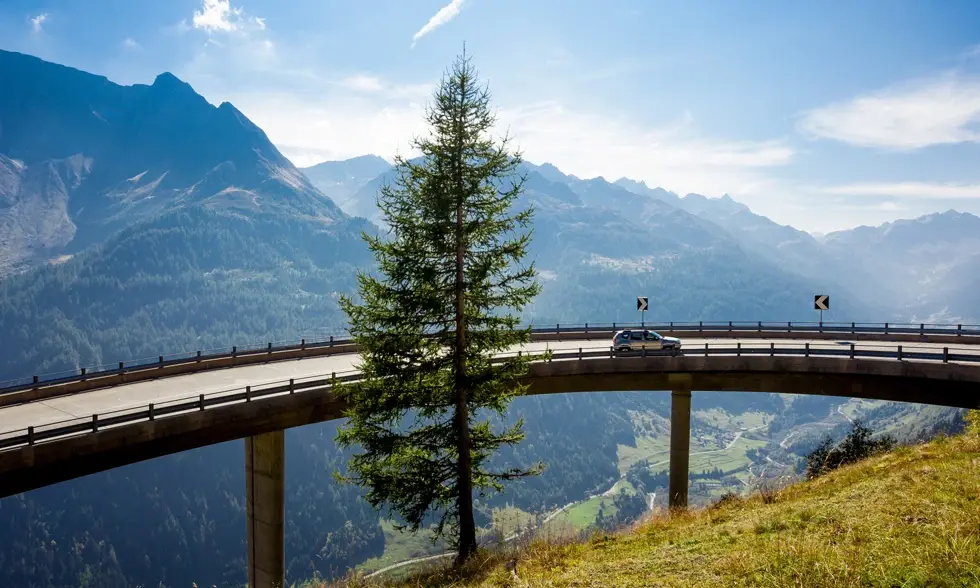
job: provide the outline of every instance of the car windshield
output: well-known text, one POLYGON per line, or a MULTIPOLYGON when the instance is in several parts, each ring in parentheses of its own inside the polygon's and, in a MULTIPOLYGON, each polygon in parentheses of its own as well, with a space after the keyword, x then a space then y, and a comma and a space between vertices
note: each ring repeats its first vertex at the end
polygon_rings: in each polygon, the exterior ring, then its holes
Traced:
POLYGON ((649 340, 658 340, 662 338, 658 333, 652 331, 648 331, 647 333, 647 337, 645 337, 649 340))

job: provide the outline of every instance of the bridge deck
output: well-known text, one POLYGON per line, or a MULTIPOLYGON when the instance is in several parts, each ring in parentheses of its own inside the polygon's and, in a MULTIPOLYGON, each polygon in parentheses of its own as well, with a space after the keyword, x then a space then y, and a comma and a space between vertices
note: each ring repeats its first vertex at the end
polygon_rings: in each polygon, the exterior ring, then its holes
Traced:
MULTIPOLYGON (((201 371, 146 380, 155 370, 143 372, 142 380, 0 407, 0 497, 157 456, 247 436, 338 418, 344 406, 330 391, 330 374, 354 376, 359 355, 346 353, 201 371), (290 394, 288 380, 295 380, 295 394, 290 394)), ((536 364, 531 373, 532 393, 614 390, 667 390, 677 375, 694 380, 694 390, 733 390, 812 393, 868 397, 980 408, 980 345, 934 343, 815 338, 758 337, 733 339, 719 335, 711 338, 683 337, 683 358, 610 359, 609 338, 533 342, 521 349, 526 352, 556 351, 554 364, 536 364)))
MULTIPOLYGON (((0 408, 0 439, 13 431, 22 431, 29 426, 39 427, 79 419, 91 419, 93 414, 101 415, 133 408, 144 408, 151 403, 160 404, 181 399, 189 399, 201 394, 208 396, 225 391, 240 390, 247 386, 256 387, 315 377, 322 378, 355 370, 359 359, 358 354, 344 354, 229 368, 143 381, 0 408)), ((781 348, 803 348, 808 344, 814 349, 838 349, 852 342, 864 351, 874 350, 894 353, 901 343, 881 342, 877 343, 857 342, 845 338, 837 341, 811 339, 780 340, 763 338, 738 340, 745 347, 765 346, 772 343, 781 348)), ((525 352, 585 350, 608 350, 608 338, 530 343, 522 348, 525 352)), ((726 338, 683 338, 683 349, 692 352, 704 347, 736 343, 726 338)), ((928 350, 942 353, 943 345, 926 343, 905 344, 905 350, 928 350)), ((958 346, 963 350, 976 349, 980 354, 980 346, 958 346)))

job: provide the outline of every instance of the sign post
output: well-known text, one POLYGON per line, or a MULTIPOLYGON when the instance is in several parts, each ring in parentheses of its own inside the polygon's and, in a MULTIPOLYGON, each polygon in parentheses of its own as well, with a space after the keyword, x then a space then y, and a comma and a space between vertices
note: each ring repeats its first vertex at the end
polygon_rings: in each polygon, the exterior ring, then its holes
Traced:
POLYGON ((637 297, 637 310, 641 312, 641 326, 645 326, 645 312, 648 308, 648 297, 637 297))
POLYGON ((820 323, 822 326, 822 314, 824 310, 829 310, 830 306, 829 295, 814 295, 814 308, 820 311, 820 323))

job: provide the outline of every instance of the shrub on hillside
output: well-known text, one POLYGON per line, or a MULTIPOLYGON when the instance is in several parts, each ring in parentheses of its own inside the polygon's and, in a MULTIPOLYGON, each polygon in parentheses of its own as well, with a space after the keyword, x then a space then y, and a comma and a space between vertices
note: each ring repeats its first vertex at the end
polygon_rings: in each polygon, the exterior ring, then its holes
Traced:
POLYGON ((873 432, 860 421, 859 419, 853 422, 851 430, 847 436, 839 442, 835 444, 829 436, 807 455, 806 478, 812 479, 845 465, 856 462, 891 449, 895 446, 896 442, 891 436, 882 436, 876 439, 872 439, 873 432))

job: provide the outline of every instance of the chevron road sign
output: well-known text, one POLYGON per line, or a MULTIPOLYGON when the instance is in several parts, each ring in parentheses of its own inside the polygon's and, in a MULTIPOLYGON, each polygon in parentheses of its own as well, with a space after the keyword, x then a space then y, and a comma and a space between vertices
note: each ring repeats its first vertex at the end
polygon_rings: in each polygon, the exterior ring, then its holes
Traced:
POLYGON ((648 297, 637 297, 637 311, 644 311, 648 310, 648 297))
POLYGON ((829 300, 829 295, 814 295, 814 309, 822 311, 829 310, 830 303, 829 300))

